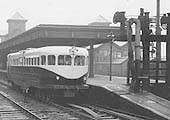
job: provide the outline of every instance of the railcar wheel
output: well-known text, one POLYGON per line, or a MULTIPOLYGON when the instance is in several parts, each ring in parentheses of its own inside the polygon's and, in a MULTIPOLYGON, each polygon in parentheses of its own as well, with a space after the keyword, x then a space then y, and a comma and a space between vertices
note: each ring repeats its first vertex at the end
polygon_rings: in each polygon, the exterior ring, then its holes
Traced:
POLYGON ((25 88, 23 89, 22 90, 23 94, 29 94, 29 88, 25 88))
POLYGON ((34 93, 34 97, 39 100, 41 100, 40 90, 35 90, 34 93))
POLYGON ((10 87, 14 87, 14 83, 12 81, 8 81, 8 84, 10 87))
POLYGON ((34 97, 35 97, 35 89, 32 87, 30 87, 29 90, 29 96, 34 97))
POLYGON ((46 95, 43 97, 45 97, 45 101, 48 102, 50 102, 50 96, 46 95))

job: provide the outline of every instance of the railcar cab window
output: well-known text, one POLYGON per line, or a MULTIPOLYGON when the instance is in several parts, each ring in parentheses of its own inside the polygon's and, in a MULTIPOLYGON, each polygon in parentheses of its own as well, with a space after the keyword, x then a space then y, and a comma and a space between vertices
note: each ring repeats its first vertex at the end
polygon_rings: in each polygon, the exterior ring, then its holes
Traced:
POLYGON ((41 65, 46 65, 46 57, 47 56, 43 55, 41 57, 41 65))
POLYGON ((55 65, 55 63, 56 59, 54 55, 48 55, 48 65, 55 65))
POLYGON ((84 66, 85 64, 85 56, 75 56, 74 63, 75 66, 84 66))
POLYGON ((58 65, 71 65, 72 63, 71 62, 72 60, 70 55, 59 55, 58 58, 58 65))

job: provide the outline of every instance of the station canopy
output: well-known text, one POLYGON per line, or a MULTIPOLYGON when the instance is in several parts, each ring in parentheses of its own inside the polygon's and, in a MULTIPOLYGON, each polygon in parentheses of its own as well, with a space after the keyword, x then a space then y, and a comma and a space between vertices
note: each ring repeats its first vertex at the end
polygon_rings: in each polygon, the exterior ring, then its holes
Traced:
POLYGON ((109 41, 111 39, 107 36, 112 32, 115 35, 119 35, 120 31, 119 27, 103 26, 99 26, 79 25, 57 25, 45 24, 41 24, 25 32, 10 39, 5 41, 0 44, 0 50, 7 49, 14 49, 12 48, 18 49, 22 49, 36 47, 49 46, 53 45, 60 46, 87 46, 91 44, 91 43, 96 44, 105 43, 109 41))

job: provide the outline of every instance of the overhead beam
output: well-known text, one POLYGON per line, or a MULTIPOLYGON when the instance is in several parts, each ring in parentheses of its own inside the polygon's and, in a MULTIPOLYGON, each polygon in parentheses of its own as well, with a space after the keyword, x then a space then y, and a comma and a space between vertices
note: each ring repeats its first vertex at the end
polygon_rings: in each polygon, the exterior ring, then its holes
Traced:
MULTIPOLYGON (((115 35, 119 35, 120 31, 119 27, 100 26, 87 26, 69 25, 39 25, 15 37, 1 43, 0 46, 0 50, 4 49, 25 43, 26 42, 33 41, 39 39, 39 40, 44 39, 62 39, 63 41, 63 44, 67 42, 63 40, 65 39, 70 39, 70 41, 73 41, 73 39, 77 39, 78 41, 80 38, 80 43, 82 38, 83 39, 89 40, 88 39, 95 41, 93 42, 94 44, 97 43, 104 42, 105 39, 107 42, 107 35, 111 33, 109 32, 113 32, 115 35)), ((83 46, 83 42, 81 46, 83 46)), ((90 42, 88 42, 89 44, 90 46, 90 42)))

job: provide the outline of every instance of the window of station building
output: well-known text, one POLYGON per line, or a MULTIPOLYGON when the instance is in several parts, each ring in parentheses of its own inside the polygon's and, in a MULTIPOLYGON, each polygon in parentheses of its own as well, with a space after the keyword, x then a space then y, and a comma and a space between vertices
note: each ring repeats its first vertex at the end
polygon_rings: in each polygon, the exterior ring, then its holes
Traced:
POLYGON ((46 65, 46 57, 47 56, 43 55, 41 57, 41 65, 46 65))
POLYGON ((55 63, 56 59, 54 55, 48 55, 48 65, 55 65, 55 63))
POLYGON ((58 65, 71 65, 72 61, 71 63, 72 60, 70 55, 59 55, 58 58, 58 65))
POLYGON ((75 56, 74 61, 74 65, 77 66, 84 66, 85 64, 85 56, 75 56))

